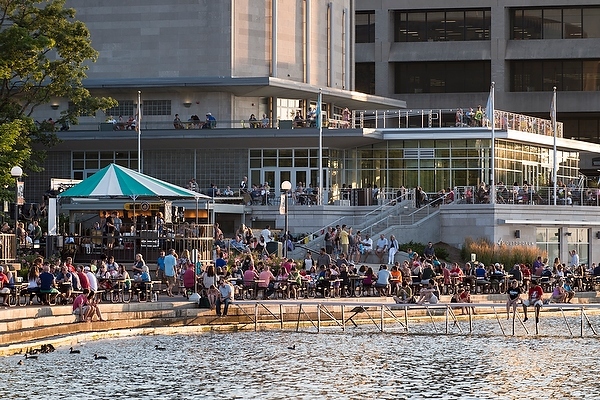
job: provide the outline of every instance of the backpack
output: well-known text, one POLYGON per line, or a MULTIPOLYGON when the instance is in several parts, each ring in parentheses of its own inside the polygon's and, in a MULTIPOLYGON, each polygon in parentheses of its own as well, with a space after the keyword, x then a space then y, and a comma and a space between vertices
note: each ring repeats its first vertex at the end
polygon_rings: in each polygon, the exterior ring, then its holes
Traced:
POLYGON ((210 302, 207 296, 201 296, 199 300, 198 299, 198 304, 199 308, 207 309, 211 309, 210 302))

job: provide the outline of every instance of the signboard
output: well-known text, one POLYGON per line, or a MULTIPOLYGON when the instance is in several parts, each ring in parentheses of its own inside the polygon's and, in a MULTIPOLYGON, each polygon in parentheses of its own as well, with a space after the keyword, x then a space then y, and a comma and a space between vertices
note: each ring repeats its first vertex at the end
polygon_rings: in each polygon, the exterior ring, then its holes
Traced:
POLYGON ((25 204, 24 191, 24 182, 20 181, 17 181, 17 196, 16 201, 18 205, 22 205, 25 204))

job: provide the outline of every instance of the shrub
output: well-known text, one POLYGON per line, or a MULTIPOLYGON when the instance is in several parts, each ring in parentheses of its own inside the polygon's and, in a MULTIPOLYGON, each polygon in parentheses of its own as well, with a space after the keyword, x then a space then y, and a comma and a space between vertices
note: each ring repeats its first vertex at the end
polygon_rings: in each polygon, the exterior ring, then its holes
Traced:
MULTIPOLYGON (((398 245, 400 250, 406 252, 409 248, 420 255, 422 255, 427 244, 417 243, 410 241, 410 242, 398 245)), ((448 260, 449 255, 448 251, 444 248, 436 247, 434 244, 435 253, 436 257, 440 260, 448 260)))
POLYGON ((547 258, 547 253, 536 246, 518 245, 511 246, 504 244, 498 245, 484 238, 480 238, 474 241, 472 238, 467 238, 461 251, 462 258, 466 260, 470 260, 470 255, 475 253, 477 261, 481 262, 487 265, 495 263, 499 263, 504 265, 506 269, 510 269, 514 264, 527 263, 532 263, 539 255, 543 258, 547 258))

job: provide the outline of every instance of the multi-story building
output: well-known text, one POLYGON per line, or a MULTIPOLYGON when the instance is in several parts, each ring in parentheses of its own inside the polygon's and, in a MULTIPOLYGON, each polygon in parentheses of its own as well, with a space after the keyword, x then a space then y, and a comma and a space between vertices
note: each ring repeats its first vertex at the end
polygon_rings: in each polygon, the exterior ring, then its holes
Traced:
MULTIPOLYGON (((491 83, 495 83, 496 109, 548 118, 553 89, 557 90, 557 119, 564 123, 564 137, 600 144, 600 14, 600 3, 592 0, 579 0, 575 2, 527 0, 478 1, 462 0, 443 2, 432 0, 386 0, 380 1, 356 0, 356 89, 368 93, 406 100, 409 108, 430 109, 485 106, 491 83)), ((597 177, 600 160, 591 155, 583 155, 581 169, 589 178, 597 177)))
MULTIPOLYGON (((109 0, 97 4, 69 1, 90 30, 100 59, 90 66, 85 84, 94 94, 118 99, 118 108, 83 117, 66 132, 58 132, 63 142, 50 150, 45 172, 26 178, 27 200, 41 199, 51 178, 84 179, 112 161, 135 169, 141 157, 142 172, 182 186, 195 177, 201 188, 237 186, 244 175, 251 184, 267 183, 278 196, 282 181, 324 188, 324 205, 295 211, 292 232, 311 232, 346 214, 361 217, 371 209, 345 207, 344 188, 377 187, 389 197, 399 189, 420 186, 427 192, 456 187, 464 196, 465 204, 444 205, 436 218, 402 228, 403 240, 444 240, 458 247, 469 234, 507 242, 519 232, 519 242, 536 243, 554 255, 565 255, 571 241, 553 242, 554 237, 576 239, 582 253, 600 253, 600 246, 594 246, 594 209, 574 212, 566 207, 554 210, 549 189, 555 158, 558 178, 565 182, 578 181, 581 152, 600 154, 599 128, 584 128, 596 120, 593 108, 596 93, 591 88, 594 53, 594 27, 587 28, 596 8, 548 6, 460 1, 441 8, 439 2, 338 0, 182 1, 167 5, 158 0, 121 2, 109 0), (498 113, 495 137, 488 126, 456 126, 456 108, 486 106, 491 82, 495 81, 495 109, 549 118, 552 87, 557 85, 559 129, 556 152, 545 122, 498 113), (507 185, 528 183, 544 193, 544 205, 470 205, 464 188, 501 180, 507 185), (576 8, 581 12, 581 39, 548 39, 547 12, 559 10, 561 28, 571 33, 576 8), (347 128, 342 109, 354 111, 350 129, 327 129, 321 135, 305 116, 316 107, 319 90, 323 95, 322 112, 331 128, 347 128), (103 123, 108 116, 128 118, 137 112, 138 94, 141 100, 142 120, 138 132, 103 123), (199 129, 189 117, 209 113, 217 118, 216 129, 199 129), (269 120, 263 129, 247 121, 252 113, 260 122, 264 113, 269 120), (172 121, 178 113, 184 129, 176 129, 172 121), (544 217, 553 213, 559 218, 552 222, 544 217), (298 112, 303 116, 300 122, 291 121, 298 112), (319 147, 324 151, 320 172, 319 147), (582 52, 586 42, 592 49, 582 52)), ((282 229, 282 217, 269 205, 248 208, 227 222, 231 228, 242 222, 259 227, 267 221, 282 229)), ((56 98, 45 108, 40 108, 36 118, 57 117, 69 102, 56 98)))

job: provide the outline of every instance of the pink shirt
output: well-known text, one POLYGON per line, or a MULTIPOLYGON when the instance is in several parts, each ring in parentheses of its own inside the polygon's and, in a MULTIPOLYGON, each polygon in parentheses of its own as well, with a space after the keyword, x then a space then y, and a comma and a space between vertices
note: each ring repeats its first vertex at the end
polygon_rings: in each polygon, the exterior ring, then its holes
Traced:
POLYGON ((249 269, 245 271, 243 276, 244 282, 244 283, 249 284, 253 283, 256 277, 256 273, 254 269, 251 270, 249 269))
POLYGON ((258 287, 264 288, 268 287, 269 284, 271 280, 275 280, 275 278, 273 274, 272 274, 270 270, 265 270, 260 273, 259 278, 260 282, 258 282, 258 287))
POLYGON ((84 305, 88 304, 88 299, 86 295, 85 294, 81 294, 77 296, 73 302, 73 311, 77 310, 79 307, 84 305))

